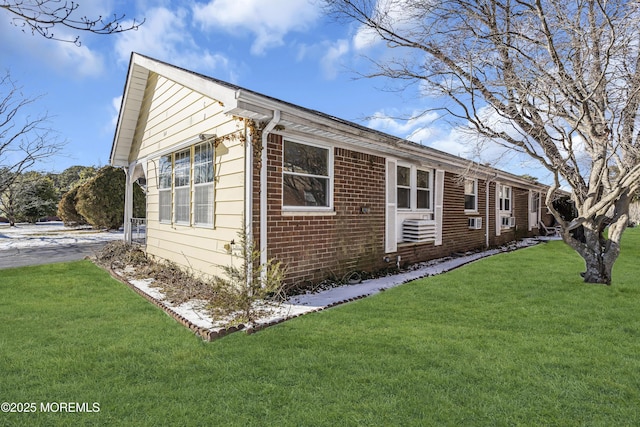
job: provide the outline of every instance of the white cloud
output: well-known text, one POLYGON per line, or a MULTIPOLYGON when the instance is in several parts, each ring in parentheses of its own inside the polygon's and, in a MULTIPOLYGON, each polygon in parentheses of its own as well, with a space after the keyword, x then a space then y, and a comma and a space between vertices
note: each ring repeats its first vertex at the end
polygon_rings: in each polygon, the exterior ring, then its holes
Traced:
POLYGON ((341 39, 330 45, 330 46, 322 58, 321 65, 323 69, 325 77, 329 79, 334 79, 338 73, 340 59, 346 55, 350 51, 349 40, 341 39))
POLYGON ((112 130, 116 128, 120 109, 121 107, 123 96, 121 95, 116 97, 115 96, 112 100, 111 107, 112 116, 111 121, 111 125, 109 129, 112 130))
POLYGON ((189 11, 185 9, 172 10, 162 7, 158 7, 146 11, 146 22, 136 31, 129 31, 121 34, 114 45, 120 62, 128 63, 132 51, 163 60, 190 69, 209 70, 220 69, 227 70, 229 66, 229 60, 224 55, 211 52, 198 46, 191 35, 188 27, 189 11))
MULTIPOLYGON (((104 68, 104 58, 96 51, 91 49, 87 43, 77 46, 73 43, 49 40, 38 34, 33 35, 30 31, 10 25, 0 25, 0 39, 12 41, 8 43, 3 43, 0 47, 0 56, 7 58, 28 57, 36 63, 58 71, 62 74, 66 74, 78 77, 94 77, 100 75, 104 68)), ((62 27, 55 27, 55 37, 64 40, 75 40, 75 35, 62 27)), ((0 17, 6 17, 5 13, 0 13, 0 17)))
POLYGON ((414 111, 408 115, 401 115, 409 118, 407 119, 398 116, 401 114, 393 115, 389 114, 384 111, 377 111, 372 117, 366 125, 372 128, 404 138, 408 139, 409 135, 416 134, 416 130, 432 125, 435 120, 439 118, 438 112, 428 112, 414 111))
POLYGON ((309 1, 301 0, 212 0, 205 5, 197 4, 193 7, 194 20, 205 30, 221 29, 236 36, 247 32, 254 35, 255 39, 251 49, 253 54, 263 54, 267 49, 282 45, 286 34, 293 31, 303 31, 309 28, 320 16, 320 10, 318 6, 309 1))
POLYGON ((368 27, 364 26, 360 26, 357 31, 353 38, 353 46, 356 51, 360 51, 368 49, 376 45, 381 42, 381 39, 376 32, 372 29, 368 27))
MULTIPOLYGON (((373 20, 379 22, 385 27, 393 28, 397 31, 404 28, 408 28, 419 22, 411 16, 412 2, 407 0, 378 0, 371 16, 373 20)), ((362 24, 358 29, 353 38, 353 46, 356 51, 366 50, 375 46, 382 42, 382 40, 376 31, 369 26, 362 24)))

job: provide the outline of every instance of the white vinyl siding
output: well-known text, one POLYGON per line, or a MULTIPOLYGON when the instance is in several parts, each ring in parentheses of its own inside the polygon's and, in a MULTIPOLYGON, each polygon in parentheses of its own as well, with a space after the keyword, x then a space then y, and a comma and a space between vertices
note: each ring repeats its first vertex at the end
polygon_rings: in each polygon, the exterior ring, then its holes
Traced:
POLYGON ((222 87, 215 90, 224 97, 214 99, 164 76, 151 73, 148 79, 135 134, 135 145, 132 151, 132 159, 148 159, 147 226, 147 251, 149 255, 170 260, 195 272, 210 275, 223 275, 221 266, 229 264, 228 244, 244 229, 245 159, 246 147, 243 143, 245 123, 225 114, 224 99, 234 99, 234 92, 222 87), (198 145, 202 143, 199 134, 216 135, 219 140, 224 140, 215 149, 213 155, 213 179, 210 183, 195 184, 197 172, 191 171, 191 192, 190 223, 177 223, 174 217, 173 175, 169 179, 170 191, 159 189, 160 157, 173 159, 173 155, 187 149, 191 149, 193 164, 198 145), (199 223, 204 216, 209 223, 199 223), (160 211, 165 212, 162 222, 160 211))

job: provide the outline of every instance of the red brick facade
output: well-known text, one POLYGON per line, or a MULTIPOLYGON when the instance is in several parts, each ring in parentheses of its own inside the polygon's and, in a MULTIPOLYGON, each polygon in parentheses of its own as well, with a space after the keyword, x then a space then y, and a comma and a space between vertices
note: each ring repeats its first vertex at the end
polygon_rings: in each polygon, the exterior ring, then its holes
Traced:
MULTIPOLYGON (((399 254, 404 265, 486 247, 486 181, 478 180, 477 213, 469 214, 464 211, 464 188, 455 173, 445 173, 443 201, 442 245, 436 246, 432 243, 399 243, 397 253, 385 254, 385 158, 342 148, 333 148, 333 201, 334 211, 330 213, 297 214, 282 211, 282 175, 283 137, 271 134, 268 138, 267 187, 268 222, 267 256, 283 262, 287 267, 287 283, 298 287, 317 283, 327 278, 341 278, 349 272, 358 271, 370 272, 394 266, 399 254), (472 231, 468 225, 469 217, 482 217, 482 229, 472 231), (389 257, 389 262, 384 261, 385 256, 389 257)), ((516 227, 502 230, 500 237, 495 234, 496 183, 489 182, 489 246, 494 246, 537 233, 537 229, 528 232, 529 190, 512 187, 513 214, 516 218, 516 227)), ((257 159, 254 163, 254 187, 253 222, 255 241, 259 241, 259 169, 260 165, 257 159)))

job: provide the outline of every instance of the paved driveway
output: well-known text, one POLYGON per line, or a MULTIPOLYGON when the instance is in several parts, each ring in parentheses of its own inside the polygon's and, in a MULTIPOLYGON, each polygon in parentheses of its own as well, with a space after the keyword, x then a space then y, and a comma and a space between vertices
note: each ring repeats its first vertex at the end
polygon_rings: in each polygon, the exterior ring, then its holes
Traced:
POLYGON ((37 246, 31 247, 15 248, 0 250, 0 269, 6 268, 62 262, 80 260, 87 256, 94 254, 94 252, 102 248, 108 242, 102 241, 103 242, 84 243, 64 244, 52 246, 37 246))

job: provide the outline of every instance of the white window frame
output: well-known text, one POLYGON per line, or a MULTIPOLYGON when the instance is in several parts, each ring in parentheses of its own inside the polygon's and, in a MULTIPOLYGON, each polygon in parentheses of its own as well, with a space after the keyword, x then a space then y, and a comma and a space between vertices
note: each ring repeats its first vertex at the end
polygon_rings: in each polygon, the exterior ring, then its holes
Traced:
POLYGON ((166 223, 170 224, 172 220, 172 207, 173 185, 173 157, 170 153, 169 155, 161 156, 158 163, 158 174, 157 178, 158 186, 158 219, 160 223, 166 223), (163 159, 168 159, 168 173, 163 170, 163 159))
POLYGON ((537 191, 532 191, 530 194, 530 205, 529 209, 530 213, 538 213, 540 209, 541 203, 541 194, 537 191))
POLYGON ((500 184, 499 193, 499 211, 501 223, 501 228, 506 229, 511 228, 515 225, 512 219, 511 220, 513 209, 513 187, 506 185, 500 184), (505 207, 508 201, 508 209, 505 207))
POLYGON ((174 155, 173 170, 174 178, 173 182, 174 204, 174 223, 181 225, 191 225, 191 189, 192 157, 191 148, 177 152, 174 155), (180 160, 187 159, 183 164, 180 160))
POLYGON ((416 205, 411 201, 413 200, 412 193, 412 171, 410 166, 398 164, 396 168, 396 175, 397 197, 398 197, 397 204, 397 208, 400 210, 412 210, 412 207, 416 205), (400 168, 408 169, 409 185, 404 184, 400 184, 399 177, 400 174, 398 172, 400 168), (400 203, 400 197, 401 191, 399 190, 408 190, 408 207, 400 203))
POLYGON ((334 181, 334 157, 333 148, 327 145, 320 144, 313 142, 303 141, 296 138, 284 137, 282 141, 282 198, 281 202, 282 210, 286 212, 318 212, 323 213, 333 211, 334 207, 333 195, 334 181), (285 192, 284 185, 284 179, 285 175, 305 177, 320 179, 328 179, 327 184, 326 205, 322 206, 307 205, 303 206, 293 205, 285 205, 284 196, 285 192), (327 175, 317 175, 291 171, 285 171, 285 146, 287 142, 295 144, 308 146, 325 150, 327 154, 327 175))
POLYGON ((214 165, 215 153, 214 143, 208 142, 196 145, 193 150, 192 166, 193 174, 193 218, 194 226, 199 227, 213 227, 214 190, 214 180, 215 169, 214 165), (206 157, 204 162, 198 161, 198 150, 206 150, 206 157), (196 172, 200 166, 204 171, 204 178, 196 172), (202 203, 202 196, 206 194, 205 203, 202 203))
POLYGON ((432 192, 433 184, 433 175, 432 171, 426 169, 420 168, 416 168, 416 183, 415 187, 416 199, 416 210, 420 211, 429 212, 433 212, 433 190, 432 192), (419 207, 418 198, 418 194, 420 191, 427 192, 427 201, 428 207, 424 208, 419 207), (418 187, 418 181, 417 176, 419 172, 423 172, 427 174, 427 187, 418 187))
POLYGON ((397 209, 401 212, 410 212, 433 213, 434 207, 434 195, 433 186, 434 174, 433 170, 429 169, 401 163, 398 163, 396 167, 396 181, 397 179, 397 170, 400 168, 404 168, 409 170, 409 186, 401 185, 397 181, 396 185, 397 189, 404 189, 409 190, 409 207, 402 207, 398 202, 397 209), (426 191, 428 195, 428 208, 418 208, 418 191, 426 191), (424 172, 428 174, 428 178, 427 187, 418 187, 418 178, 417 180, 418 171, 424 172))
POLYGON ((504 185, 500 184, 499 203, 499 209, 501 213, 507 213, 511 214, 513 206, 512 199, 513 201, 513 191, 511 186, 504 185), (508 201, 509 207, 505 209, 505 201, 508 201), (507 196, 505 192, 509 194, 507 196))
POLYGON ((464 206, 465 204, 464 212, 471 214, 477 214, 478 210, 478 180, 473 178, 465 178, 463 184, 464 190, 463 188, 464 194, 464 206), (467 196, 473 196, 474 205, 473 208, 467 208, 466 204, 467 200, 467 196), (473 193, 467 193, 467 183, 470 182, 473 184, 473 193))

